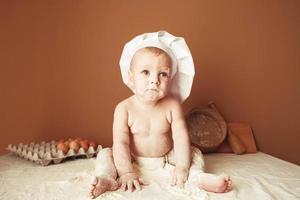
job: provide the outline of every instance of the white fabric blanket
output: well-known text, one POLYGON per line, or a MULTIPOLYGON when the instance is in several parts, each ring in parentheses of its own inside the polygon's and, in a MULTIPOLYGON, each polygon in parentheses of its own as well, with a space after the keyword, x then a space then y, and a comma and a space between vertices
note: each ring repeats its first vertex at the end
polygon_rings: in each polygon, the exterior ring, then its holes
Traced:
MULTIPOLYGON (((175 187, 171 187, 167 184, 169 175, 168 170, 162 169, 152 172, 144 173, 146 179, 150 181, 149 185, 143 187, 143 190, 131 193, 119 191, 105 193, 97 198, 102 200, 127 199, 151 200, 155 199, 164 200, 195 200, 193 199, 202 200, 211 199, 215 200, 236 199, 250 200, 257 199, 267 200, 270 199, 286 200, 291 199, 300 199, 300 167, 296 165, 283 161, 263 153, 240 155, 231 154, 210 154, 204 156, 207 171, 216 174, 226 173, 231 176, 234 185, 231 192, 224 194, 218 194, 208 193, 197 188, 188 188, 180 189, 175 187)), ((10 154, 0 156, 0 199, 17 199, 24 200, 41 199, 45 200, 64 199, 81 200, 88 199, 88 190, 91 176, 95 166, 95 158, 87 159, 79 159, 45 167, 26 161, 10 154)))

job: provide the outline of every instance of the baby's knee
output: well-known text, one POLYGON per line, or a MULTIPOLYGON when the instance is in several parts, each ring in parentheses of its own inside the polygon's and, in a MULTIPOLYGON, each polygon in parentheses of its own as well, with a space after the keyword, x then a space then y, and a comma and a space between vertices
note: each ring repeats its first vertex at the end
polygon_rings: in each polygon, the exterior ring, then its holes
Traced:
POLYGON ((112 157, 113 153, 112 155, 112 148, 104 148, 100 150, 97 155, 97 159, 102 159, 112 157))
POLYGON ((192 165, 194 165, 201 169, 203 171, 205 163, 204 162, 203 154, 202 154, 201 150, 195 147, 191 147, 192 155, 192 165))

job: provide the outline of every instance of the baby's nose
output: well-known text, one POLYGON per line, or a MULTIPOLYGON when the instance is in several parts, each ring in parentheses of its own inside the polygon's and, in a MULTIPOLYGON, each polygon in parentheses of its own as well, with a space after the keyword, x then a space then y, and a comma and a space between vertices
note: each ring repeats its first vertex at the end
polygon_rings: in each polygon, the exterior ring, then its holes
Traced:
POLYGON ((150 83, 153 84, 159 84, 159 80, 158 76, 154 76, 154 75, 150 77, 150 83))
POLYGON ((157 80, 153 80, 149 83, 154 84, 159 84, 159 81, 157 80))

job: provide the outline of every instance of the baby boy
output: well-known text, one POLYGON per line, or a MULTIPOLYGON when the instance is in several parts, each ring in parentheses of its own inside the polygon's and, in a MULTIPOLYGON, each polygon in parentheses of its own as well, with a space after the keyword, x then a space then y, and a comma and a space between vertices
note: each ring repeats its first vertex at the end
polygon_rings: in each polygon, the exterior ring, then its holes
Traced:
POLYGON ((130 65, 127 71, 123 69, 123 78, 134 94, 121 102, 115 107, 113 126, 113 145, 112 149, 104 149, 98 153, 96 167, 97 175, 94 179, 90 191, 90 197, 94 198, 107 191, 112 191, 119 188, 130 191, 136 190, 140 190, 143 182, 133 165, 134 162, 140 158, 167 158, 166 161, 174 165, 171 180, 171 185, 181 187, 186 183, 191 184, 207 191, 221 193, 229 191, 231 184, 231 180, 227 175, 219 176, 203 172, 203 159, 200 150, 191 148, 190 143, 189 136, 181 106, 181 102, 183 98, 180 91, 176 93, 172 85, 179 83, 179 78, 174 79, 180 65, 184 65, 182 61, 176 59, 172 47, 174 45, 167 45, 163 41, 173 37, 175 42, 184 39, 175 37, 166 32, 157 32, 144 35, 134 39, 137 46, 129 58, 130 65))

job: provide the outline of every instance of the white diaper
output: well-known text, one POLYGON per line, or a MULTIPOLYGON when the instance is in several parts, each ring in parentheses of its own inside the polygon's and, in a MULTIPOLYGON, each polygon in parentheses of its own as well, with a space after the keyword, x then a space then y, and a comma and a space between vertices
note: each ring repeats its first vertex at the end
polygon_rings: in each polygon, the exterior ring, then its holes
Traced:
POLYGON ((134 160, 134 164, 135 164, 140 168, 148 170, 154 170, 162 168, 164 168, 164 167, 166 163, 166 158, 165 156, 161 157, 147 157, 135 156, 133 155, 134 160))
MULTIPOLYGON (((139 167, 148 170, 155 170, 160 168, 164 168, 166 164, 167 163, 171 165, 175 165, 175 162, 174 149, 171 149, 165 156, 159 157, 146 157, 136 156, 132 154, 132 156, 134 160, 134 164, 135 164, 139 167)), ((199 170, 203 171, 204 167, 204 161, 202 153, 198 148, 192 146, 191 149, 192 156, 191 165, 192 168, 197 168, 197 170, 199 170)))

